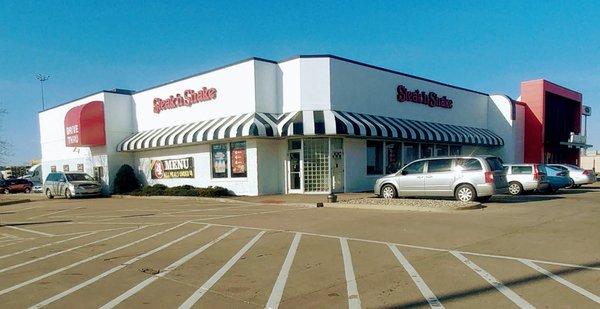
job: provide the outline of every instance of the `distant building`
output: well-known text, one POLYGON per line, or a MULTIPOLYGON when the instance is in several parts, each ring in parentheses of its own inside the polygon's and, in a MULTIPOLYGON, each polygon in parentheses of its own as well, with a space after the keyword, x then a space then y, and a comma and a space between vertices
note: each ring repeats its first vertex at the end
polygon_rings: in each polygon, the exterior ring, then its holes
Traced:
POLYGON ((597 172, 599 172, 600 170, 600 151, 596 150, 594 151, 586 151, 588 152, 582 154, 581 159, 581 167, 585 169, 593 169, 597 172))

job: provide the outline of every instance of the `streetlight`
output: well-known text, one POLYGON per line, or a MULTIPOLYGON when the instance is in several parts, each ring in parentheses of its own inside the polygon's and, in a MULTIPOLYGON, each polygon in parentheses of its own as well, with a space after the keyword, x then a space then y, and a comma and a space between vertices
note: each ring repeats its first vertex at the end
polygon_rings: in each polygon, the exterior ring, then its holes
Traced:
POLYGON ((36 79, 40 81, 41 91, 42 104, 43 108, 42 110, 45 110, 44 91, 43 82, 47 81, 48 80, 50 76, 39 73, 36 75, 36 79))

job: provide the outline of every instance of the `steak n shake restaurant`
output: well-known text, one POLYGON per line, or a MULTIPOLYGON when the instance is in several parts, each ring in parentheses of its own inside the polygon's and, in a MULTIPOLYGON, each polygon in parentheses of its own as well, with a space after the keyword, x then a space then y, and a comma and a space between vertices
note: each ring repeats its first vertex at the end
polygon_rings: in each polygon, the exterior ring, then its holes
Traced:
POLYGON ((119 89, 98 92, 39 113, 44 179, 50 171, 83 171, 102 180, 109 192, 117 170, 124 164, 132 165, 144 183, 172 186, 187 184, 200 187, 222 186, 239 195, 255 195, 275 193, 321 193, 371 190, 377 177, 394 172, 416 158, 463 154, 492 154, 500 156, 505 162, 541 162, 555 157, 575 163, 581 143, 569 143, 570 133, 581 134, 581 94, 543 80, 523 82, 522 96, 535 104, 514 100, 505 95, 492 95, 446 84, 330 55, 300 56, 278 62, 257 58, 253 58, 137 92, 119 89), (553 128, 552 138, 544 139, 544 128, 553 128), (558 113, 569 121, 544 116, 558 113))

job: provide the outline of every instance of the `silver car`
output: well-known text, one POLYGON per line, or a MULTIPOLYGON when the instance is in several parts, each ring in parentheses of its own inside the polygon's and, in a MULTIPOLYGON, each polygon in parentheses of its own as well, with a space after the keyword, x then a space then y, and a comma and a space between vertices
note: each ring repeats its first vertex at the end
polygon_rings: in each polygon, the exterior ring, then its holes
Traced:
POLYGON ((511 195, 519 195, 527 191, 532 191, 545 192, 549 189, 550 185, 546 172, 543 165, 535 164, 508 164, 505 165, 507 173, 506 177, 509 184, 508 190, 511 195))
POLYGON ((595 172, 592 170, 586 170, 574 165, 568 164, 546 164, 552 167, 558 168, 564 171, 567 171, 572 182, 572 187, 580 187, 581 185, 594 183, 596 180, 595 172))
POLYGON ((102 191, 102 185, 88 174, 80 172, 53 172, 48 175, 43 186, 43 191, 50 200, 56 196, 62 196, 69 198, 84 196, 94 196, 101 195, 102 191))
POLYGON ((507 185, 506 177, 502 162, 498 157, 490 156, 459 156, 455 157, 440 157, 421 159, 411 162, 398 172, 381 178, 376 181, 374 188, 374 193, 385 198, 394 198, 398 196, 454 196, 457 200, 466 202, 475 200, 488 201, 494 194, 506 191, 507 185))

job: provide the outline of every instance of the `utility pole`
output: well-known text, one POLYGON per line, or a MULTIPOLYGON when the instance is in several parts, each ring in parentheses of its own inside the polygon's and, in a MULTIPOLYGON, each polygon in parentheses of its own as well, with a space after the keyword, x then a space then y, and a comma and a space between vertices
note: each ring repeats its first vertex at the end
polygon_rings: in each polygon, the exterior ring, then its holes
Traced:
POLYGON ((43 83, 48 80, 50 76, 39 73, 36 75, 36 79, 40 81, 41 90, 42 106, 42 110, 45 110, 44 91, 44 88, 43 83))

